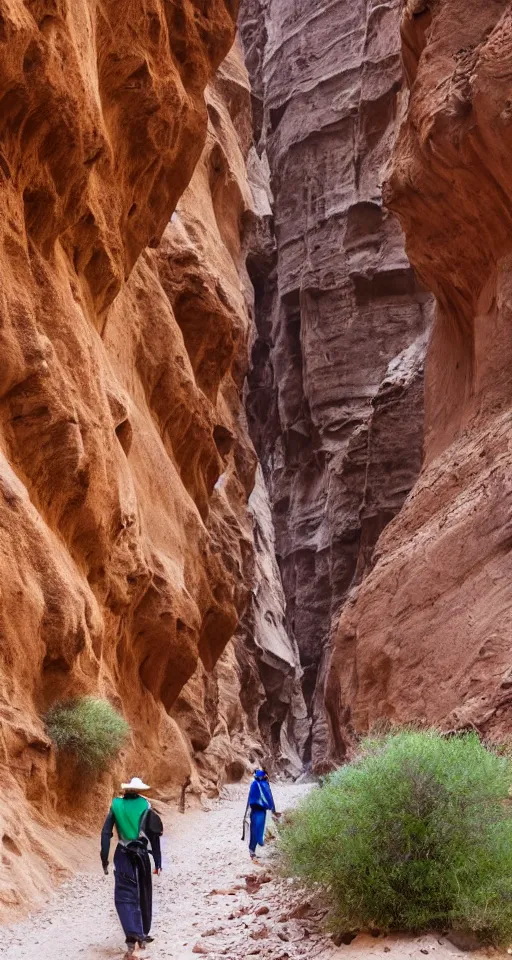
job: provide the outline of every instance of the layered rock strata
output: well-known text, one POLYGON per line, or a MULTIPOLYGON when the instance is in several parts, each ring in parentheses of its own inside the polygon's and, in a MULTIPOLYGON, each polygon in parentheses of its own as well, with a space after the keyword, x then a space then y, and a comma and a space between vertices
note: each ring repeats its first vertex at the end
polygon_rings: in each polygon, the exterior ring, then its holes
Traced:
POLYGON ((0 552, 2 568, 2 638, 0 650, 0 762, 2 771, 0 905, 8 911, 36 894, 60 869, 58 832, 50 843, 44 824, 95 824, 117 781, 131 771, 150 778, 152 788, 172 795, 190 776, 197 789, 202 753, 216 740, 216 771, 206 764, 212 788, 227 776, 240 775, 257 745, 240 700, 240 668, 230 641, 247 606, 256 578, 253 521, 246 505, 255 480, 256 460, 246 429, 240 400, 246 365, 250 292, 244 266, 245 238, 256 216, 245 165, 252 138, 247 77, 235 50, 204 97, 205 88, 234 39, 236 0, 127 0, 121 19, 116 2, 0 1, 0 174, 2 178, 0 244, 2 374, 0 380, 0 552), (59 759, 44 730, 43 714, 56 700, 85 694, 105 696, 129 719, 133 736, 115 771, 77 791, 81 776, 69 759, 59 759), (206 721, 195 743, 187 716, 206 721), (31 870, 19 855, 31 851, 31 870))
POLYGON ((407 261, 398 224, 382 207, 379 178, 395 132, 398 95, 402 86, 398 0, 378 4, 372 1, 320 3, 246 0, 242 7, 242 33, 256 100, 263 116, 260 150, 268 156, 275 212, 276 277, 273 283, 270 250, 265 281, 252 270, 257 296, 257 338, 253 348, 247 407, 251 430, 270 489, 278 558, 285 590, 289 630, 297 640, 304 672, 303 690, 313 719, 312 741, 307 754, 318 769, 329 759, 328 731, 323 704, 325 669, 333 627, 349 590, 371 565, 373 549, 382 529, 401 506, 420 469, 422 441, 422 347, 428 322, 427 297, 407 261))
POLYGON ((405 232, 409 257, 426 284, 436 293, 437 310, 426 370, 426 460, 420 477, 403 509, 379 541, 379 562, 346 609, 340 623, 328 686, 328 701, 338 756, 344 755, 354 733, 366 730, 378 719, 437 724, 449 729, 476 728, 486 736, 509 734, 512 718, 510 648, 510 481, 511 465, 510 390, 511 230, 512 188, 508 159, 511 144, 510 67, 512 52, 512 14, 508 2, 409 2, 402 15, 402 44, 410 96, 384 193, 389 207, 397 213, 405 232))

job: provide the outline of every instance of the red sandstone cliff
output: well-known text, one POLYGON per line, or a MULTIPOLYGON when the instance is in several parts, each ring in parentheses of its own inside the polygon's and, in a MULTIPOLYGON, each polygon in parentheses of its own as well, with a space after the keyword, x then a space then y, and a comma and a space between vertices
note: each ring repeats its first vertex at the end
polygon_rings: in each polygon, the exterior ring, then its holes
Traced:
POLYGON ((356 731, 364 731, 377 719, 425 722, 451 728, 474 726, 487 736, 511 730, 510 631, 511 586, 510 535, 510 376, 511 230, 512 188, 510 184, 512 13, 507 0, 446 0, 442 2, 410 0, 403 6, 402 45, 410 97, 385 188, 386 202, 396 212, 406 234, 408 256, 437 298, 437 313, 426 368, 426 460, 420 477, 402 511, 379 540, 376 568, 352 598, 341 619, 328 685, 328 703, 339 757, 356 731))
POLYGON ((381 205, 380 177, 395 134, 402 74, 399 46, 399 1, 375 4, 372 0, 312 4, 306 0, 243 0, 242 35, 253 86, 254 112, 262 127, 260 150, 269 160, 274 201, 276 255, 267 247, 267 260, 252 264, 258 335, 253 346, 247 405, 250 428, 270 490, 276 536, 276 548, 286 596, 289 631, 296 637, 304 670, 304 691, 313 722, 312 742, 306 755, 319 767, 329 758, 328 734, 324 711, 324 672, 331 635, 347 593, 371 565, 374 545, 383 528, 399 510, 421 467, 423 422, 423 358, 429 298, 417 282, 404 253, 400 227, 381 205))
POLYGON ((244 266, 250 229, 258 217, 245 169, 252 136, 247 76, 235 49, 204 96, 205 88, 233 41, 237 0, 131 0, 123 4, 85 0, 0 1, 0 126, 1 225, 0 536, 2 587, 0 666, 0 766, 2 770, 0 904, 8 910, 40 889, 56 872, 59 858, 43 829, 56 815, 90 821, 107 802, 114 778, 136 769, 157 789, 176 790, 189 773, 215 788, 223 777, 240 776, 248 762, 261 755, 261 742, 241 703, 237 645, 228 644, 259 581, 253 519, 247 505, 257 468, 241 405, 252 291, 244 266), (89 693, 107 696, 128 718, 134 735, 115 772, 79 792, 77 772, 57 759, 40 717, 56 699, 89 693), (22 870, 19 852, 32 849, 31 870, 22 870))
POLYGON ((421 0, 317 4, 299 0, 244 0, 242 29, 253 94, 235 48, 212 79, 233 38, 236 1, 127 0, 122 23, 112 1, 0 0, 1 345, 0 526, 2 589, 0 664, 0 907, 10 910, 45 886, 65 862, 45 826, 77 814, 89 824, 112 791, 111 774, 78 794, 76 771, 58 760, 40 718, 57 698, 92 692, 108 697, 130 720, 134 738, 113 775, 134 768, 171 794, 188 775, 214 792, 223 778, 238 778, 263 750, 296 772, 303 752, 319 767, 330 759, 323 687, 333 632, 337 632, 325 693, 336 756, 342 759, 354 736, 379 719, 475 726, 486 734, 503 732, 510 723, 508 506, 510 461, 508 397, 509 219, 508 153, 511 14, 505 0, 421 0), (430 306, 425 288, 434 290, 438 305, 426 374, 426 459, 417 483, 423 451, 423 365, 430 306), (382 205, 380 178, 403 118, 384 198, 405 229, 409 265, 398 226, 382 205), (271 503, 248 436, 242 401, 248 344, 252 350, 245 405, 271 503), (251 101, 259 155, 252 148, 251 101), (31 849, 30 872, 19 854, 31 849), (403 61, 398 49, 401 6, 403 61))

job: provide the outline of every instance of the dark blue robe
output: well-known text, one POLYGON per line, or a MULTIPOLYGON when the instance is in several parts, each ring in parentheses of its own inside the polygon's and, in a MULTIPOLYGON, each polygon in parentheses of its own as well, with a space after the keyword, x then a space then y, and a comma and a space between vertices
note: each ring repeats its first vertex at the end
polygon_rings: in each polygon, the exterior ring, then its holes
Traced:
MULTIPOLYGON (((121 842, 117 845, 114 856, 115 889, 114 894, 115 906, 128 944, 139 943, 147 942, 152 920, 152 872, 148 849, 148 839, 150 844, 150 851, 154 859, 156 870, 161 868, 160 836, 163 828, 159 817, 149 807, 141 821, 141 835, 139 839, 126 843, 121 842)), ((110 845, 115 823, 114 813, 110 810, 103 827, 101 837, 101 858, 104 869, 108 867, 110 845)))
POLYGON ((118 844, 114 854, 115 888, 114 897, 116 909, 126 938, 127 943, 145 942, 151 928, 152 914, 152 884, 151 865, 146 845, 141 841, 133 841, 126 846, 118 844))
POLYGON ((268 780, 261 776, 255 775, 249 791, 248 804, 250 808, 250 833, 249 848, 251 855, 255 854, 257 845, 264 846, 264 841, 266 815, 269 810, 275 813, 275 805, 270 786, 268 780))

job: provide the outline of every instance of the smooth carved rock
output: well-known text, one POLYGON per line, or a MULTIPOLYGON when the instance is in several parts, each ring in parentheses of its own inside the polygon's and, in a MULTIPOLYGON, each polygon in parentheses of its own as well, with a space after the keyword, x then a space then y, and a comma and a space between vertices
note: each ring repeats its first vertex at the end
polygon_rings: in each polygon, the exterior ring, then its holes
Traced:
POLYGON ((256 746, 238 695, 240 669, 230 640, 246 607, 255 576, 253 524, 246 505, 255 479, 256 459, 245 429, 241 398, 246 363, 251 291, 244 265, 249 224, 258 219, 246 172, 252 137, 247 76, 235 49, 204 96, 205 88, 234 40, 235 1, 126 0, 120 19, 118 3, 0 1, 0 162, 2 219, 0 228, 1 324, 0 552, 2 569, 2 635, 0 669, 1 834, 11 838, 0 867, 0 909, 7 911, 37 895, 62 864, 46 842, 43 825, 58 815, 95 826, 119 781, 135 770, 171 797, 191 777, 191 790, 199 790, 199 754, 208 748, 217 760, 212 789, 256 746), (91 693, 108 697, 128 718, 134 735, 115 770, 100 779, 92 792, 78 790, 74 766, 57 759, 40 717, 56 699, 91 693), (196 752, 184 718, 189 705, 200 718, 209 717, 196 752), (17 849, 32 857, 33 870, 19 870, 17 849))
POLYGON ((311 3, 300 0, 245 0, 242 5, 241 31, 254 90, 263 113, 260 153, 269 160, 274 201, 276 256, 269 243, 249 268, 255 286, 257 335, 252 350, 247 406, 249 425, 270 491, 278 557, 286 597, 288 631, 296 638, 304 671, 303 690, 313 722, 312 741, 306 752, 318 769, 329 762, 329 734, 324 707, 324 683, 333 629, 350 588, 371 566, 374 546, 383 528, 400 508, 420 469, 422 440, 421 359, 407 352, 413 343, 420 344, 429 320, 429 296, 417 281, 405 255, 399 226, 383 207, 379 182, 395 131, 402 80, 399 40, 399 2, 311 3), (403 366, 403 373, 393 372, 393 364, 403 366))
POLYGON ((380 718, 440 725, 449 730, 475 729, 495 737, 511 729, 510 673, 510 395, 511 209, 512 188, 508 158, 512 144, 509 77, 512 52, 512 15, 509 2, 449 2, 404 5, 401 42, 411 93, 385 187, 385 200, 403 224, 408 254, 418 273, 436 294, 437 310, 426 366, 426 459, 421 475, 400 514, 379 540, 377 565, 346 607, 340 623, 328 685, 328 702, 339 756, 349 747, 353 731, 363 731, 380 718))

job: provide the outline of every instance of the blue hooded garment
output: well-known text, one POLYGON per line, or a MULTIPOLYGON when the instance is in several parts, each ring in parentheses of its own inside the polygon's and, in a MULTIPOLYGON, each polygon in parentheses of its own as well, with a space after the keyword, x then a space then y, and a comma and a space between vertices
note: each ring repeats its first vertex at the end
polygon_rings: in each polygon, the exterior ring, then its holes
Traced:
POLYGON ((254 778, 249 791, 248 804, 251 808, 254 807, 275 812, 275 805, 270 786, 265 774, 263 770, 255 770, 254 778))

